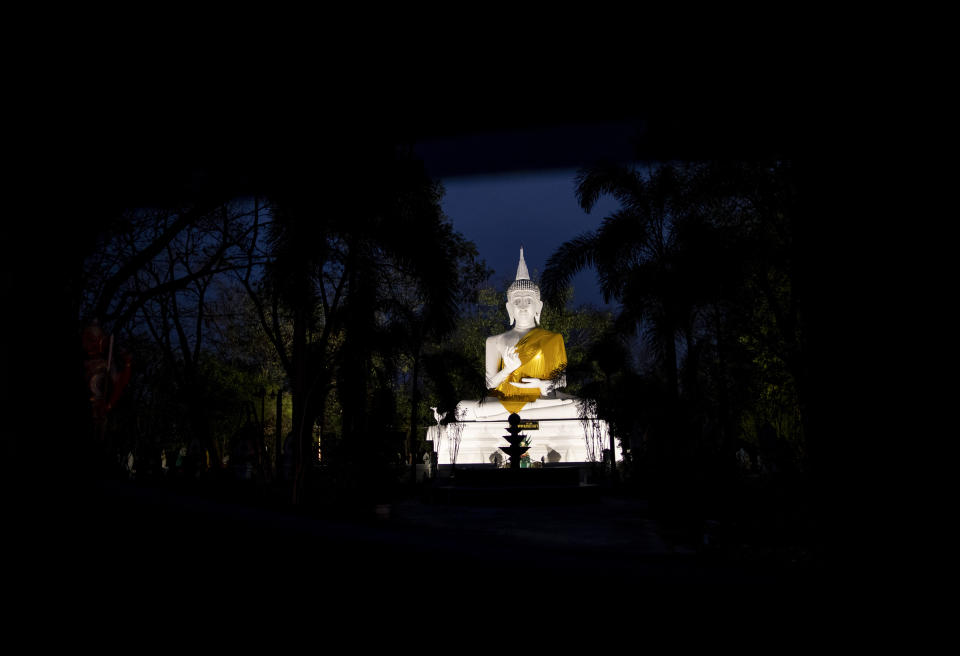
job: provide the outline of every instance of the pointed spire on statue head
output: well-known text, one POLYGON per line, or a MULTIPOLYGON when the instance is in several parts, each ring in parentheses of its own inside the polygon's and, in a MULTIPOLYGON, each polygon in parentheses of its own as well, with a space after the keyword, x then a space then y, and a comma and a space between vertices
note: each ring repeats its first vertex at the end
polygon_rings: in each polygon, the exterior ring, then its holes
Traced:
POLYGON ((511 285, 507 288, 507 293, 508 299, 511 293, 521 291, 526 291, 534 294, 539 301, 540 295, 540 291, 538 286, 530 280, 529 273, 523 255, 523 247, 521 244, 519 261, 515 279, 511 285))
POLYGON ((529 275, 527 267, 524 260, 523 251, 523 247, 521 244, 520 251, 520 256, 516 275, 515 280, 530 280, 529 275))

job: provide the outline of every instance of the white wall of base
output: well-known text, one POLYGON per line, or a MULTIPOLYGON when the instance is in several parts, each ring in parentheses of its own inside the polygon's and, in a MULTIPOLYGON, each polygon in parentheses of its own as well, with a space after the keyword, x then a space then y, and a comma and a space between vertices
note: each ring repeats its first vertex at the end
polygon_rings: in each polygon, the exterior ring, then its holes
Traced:
MULTIPOLYGON (((600 419, 587 422, 576 419, 540 419, 538 430, 524 430, 521 434, 529 437, 532 446, 527 452, 532 460, 550 463, 585 462, 593 459, 587 445, 586 429, 596 422, 598 439, 602 445, 593 451, 601 458, 602 448, 609 448, 610 441, 608 424, 600 419)), ((492 463, 495 452, 501 454, 506 461, 507 457, 498 447, 510 445, 506 439, 508 424, 504 421, 462 421, 459 449, 456 456, 457 464, 492 463)), ((427 439, 432 441, 438 454, 438 464, 447 465, 452 463, 451 435, 455 429, 450 425, 443 427, 441 432, 436 425, 427 429, 427 439)), ((621 448, 616 444, 617 458, 622 458, 621 448)))

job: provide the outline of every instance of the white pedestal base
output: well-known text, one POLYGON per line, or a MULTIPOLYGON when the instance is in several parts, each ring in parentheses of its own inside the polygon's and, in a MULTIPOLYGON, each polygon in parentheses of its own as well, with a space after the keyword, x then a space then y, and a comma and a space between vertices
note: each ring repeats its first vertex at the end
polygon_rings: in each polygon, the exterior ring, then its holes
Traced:
MULTIPOLYGON (((541 461, 548 463, 568 463, 598 460, 602 458, 602 449, 609 448, 610 441, 608 424, 601 420, 582 421, 578 419, 540 419, 538 430, 524 430, 520 433, 531 440, 528 452, 532 461, 541 461), (589 429, 595 436, 593 449, 588 448, 586 433, 589 429)), ((494 462, 494 454, 499 453, 506 462, 509 458, 498 447, 510 445, 503 436, 508 434, 508 422, 501 421, 461 421, 460 445, 456 457, 456 464, 489 464, 494 462)), ((452 464, 453 456, 451 441, 456 429, 453 425, 444 426, 440 432, 437 425, 427 428, 427 439, 433 441, 434 448, 438 454, 438 463, 442 465, 452 464)), ((618 459, 622 456, 617 445, 618 459)))

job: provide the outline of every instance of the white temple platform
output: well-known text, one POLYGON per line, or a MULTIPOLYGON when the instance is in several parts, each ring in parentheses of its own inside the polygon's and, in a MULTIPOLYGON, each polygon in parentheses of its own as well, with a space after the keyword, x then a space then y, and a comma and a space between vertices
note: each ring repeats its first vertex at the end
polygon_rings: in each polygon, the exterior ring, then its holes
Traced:
MULTIPOLYGON (((538 419, 538 429, 525 429, 520 432, 529 439, 530 448, 527 452, 532 461, 542 461, 546 463, 576 463, 602 460, 602 449, 609 448, 609 430, 607 422, 601 420, 559 419, 538 419), (587 432, 591 433, 592 444, 588 445, 587 432)), ((432 441, 438 456, 438 465, 453 465, 454 450, 453 442, 457 429, 461 427, 459 448, 456 453, 456 464, 493 464, 498 453, 506 463, 508 457, 498 448, 509 446, 509 442, 502 436, 508 435, 508 423, 504 420, 491 421, 461 421, 458 425, 432 426, 427 429, 427 439, 432 441)), ((617 445, 617 459, 622 457, 621 449, 617 445)))

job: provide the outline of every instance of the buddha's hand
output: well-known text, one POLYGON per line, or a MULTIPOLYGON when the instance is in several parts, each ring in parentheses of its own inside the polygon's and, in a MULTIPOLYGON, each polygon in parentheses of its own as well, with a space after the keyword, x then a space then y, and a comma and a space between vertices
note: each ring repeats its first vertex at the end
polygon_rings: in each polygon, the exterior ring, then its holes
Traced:
POLYGON ((503 370, 509 374, 518 369, 523 364, 514 346, 505 351, 502 357, 503 361, 503 370))
POLYGON ((551 394, 555 387, 555 383, 550 380, 545 380, 529 377, 523 377, 521 382, 513 382, 511 383, 514 387, 527 389, 540 388, 540 397, 545 397, 551 394))

